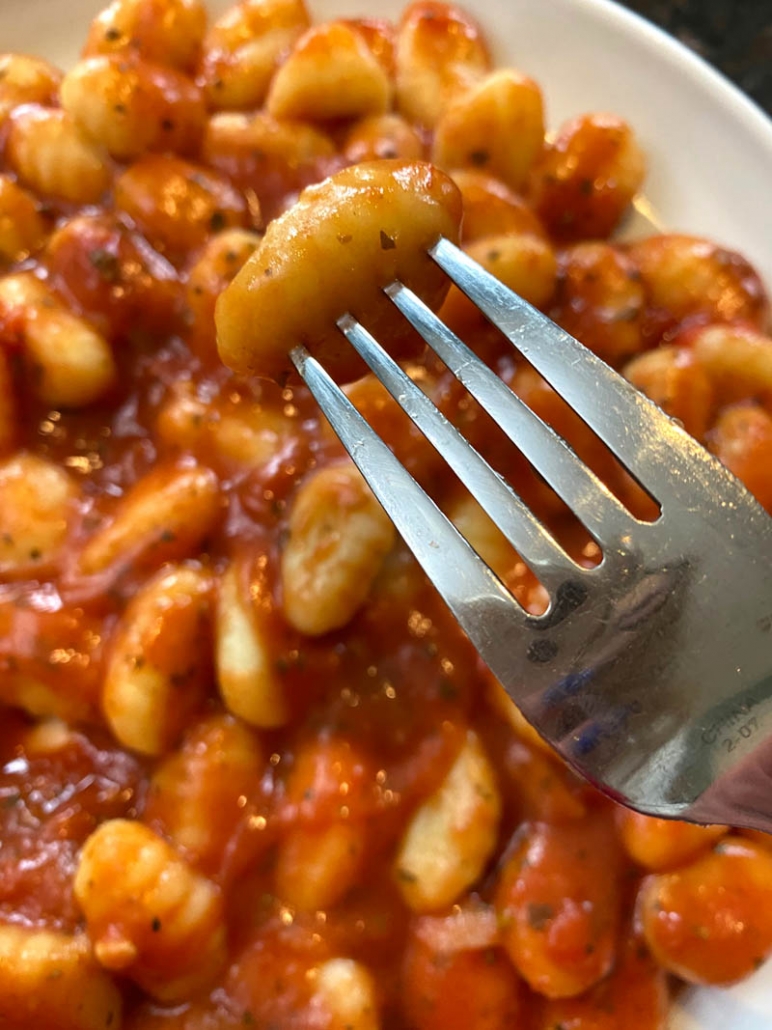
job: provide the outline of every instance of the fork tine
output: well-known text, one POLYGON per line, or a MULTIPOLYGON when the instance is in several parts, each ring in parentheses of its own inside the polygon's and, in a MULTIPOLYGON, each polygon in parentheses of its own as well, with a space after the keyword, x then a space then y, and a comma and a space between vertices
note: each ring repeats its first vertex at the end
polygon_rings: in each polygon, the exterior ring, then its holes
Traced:
POLYGON ((629 533, 635 520, 608 488, 581 460, 563 438, 538 416, 441 321, 411 290, 397 282, 386 288, 386 293, 460 382, 481 405, 548 483, 563 499, 601 544, 629 533))
POLYGON ((502 531, 552 596, 566 579, 576 577, 577 567, 512 488, 503 480, 387 353, 366 329, 349 314, 337 321, 339 328, 393 397, 437 450, 498 527, 502 531))
POLYGON ((696 445, 690 437, 654 404, 593 353, 499 281, 446 239, 441 238, 429 253, 440 266, 597 434, 644 486, 648 485, 660 501, 671 494, 668 483, 675 468, 688 472, 696 445))
POLYGON ((291 359, 346 449, 408 546, 457 619, 478 648, 490 650, 489 635, 494 624, 498 630, 502 624, 517 632, 531 619, 464 538, 406 470, 322 367, 301 345, 291 351, 291 359), (479 609, 481 605, 486 605, 490 616, 487 627, 479 609))

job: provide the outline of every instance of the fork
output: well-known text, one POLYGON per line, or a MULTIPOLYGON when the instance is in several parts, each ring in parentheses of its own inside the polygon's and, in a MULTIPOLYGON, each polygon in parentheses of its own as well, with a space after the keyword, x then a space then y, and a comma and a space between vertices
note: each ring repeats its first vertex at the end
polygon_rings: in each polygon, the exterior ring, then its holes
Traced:
POLYGON ((661 507, 653 523, 638 521, 556 432, 529 409, 414 293, 397 280, 384 292, 580 520, 602 549, 601 563, 589 570, 572 561, 542 522, 351 315, 340 317, 338 327, 527 563, 550 595, 549 608, 539 616, 525 611, 382 441, 317 361, 301 345, 292 350, 292 361, 386 512, 480 654, 525 717, 577 771, 614 799, 647 815, 772 830, 772 520, 738 480, 670 418, 585 347, 493 277, 443 237, 428 254, 582 418, 661 507))

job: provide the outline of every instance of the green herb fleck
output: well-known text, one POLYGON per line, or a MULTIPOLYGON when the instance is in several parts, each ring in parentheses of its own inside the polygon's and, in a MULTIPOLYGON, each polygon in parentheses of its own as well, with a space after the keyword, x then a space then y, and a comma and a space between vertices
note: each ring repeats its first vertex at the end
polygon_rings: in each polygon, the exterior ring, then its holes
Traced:
POLYGON ((117 256, 104 248, 98 248, 90 253, 89 258, 92 265, 106 282, 114 283, 118 281, 120 277, 120 263, 117 256))
POLYGON ((545 929, 548 922, 554 917, 555 913, 553 906, 547 903, 537 903, 528 904, 527 915, 529 925, 535 930, 540 931, 545 929))
POLYGON ((442 678, 439 683, 439 693, 441 698, 446 701, 454 701, 458 696, 458 692, 457 688, 453 682, 446 678, 442 678))

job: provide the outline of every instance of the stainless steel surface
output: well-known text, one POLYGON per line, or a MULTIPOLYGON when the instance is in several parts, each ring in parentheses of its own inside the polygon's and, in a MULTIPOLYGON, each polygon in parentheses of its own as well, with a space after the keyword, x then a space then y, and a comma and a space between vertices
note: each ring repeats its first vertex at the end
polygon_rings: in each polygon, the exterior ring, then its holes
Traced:
POLYGON ((449 242, 440 240, 431 255, 592 428, 661 505, 661 517, 653 524, 637 521, 578 459, 574 452, 526 407, 407 288, 395 283, 386 292, 437 353, 579 517, 603 548, 603 561, 590 571, 575 564, 510 488, 468 445, 359 323, 347 315, 338 322, 341 329, 407 413, 443 455, 548 589, 552 603, 541 617, 527 614, 401 465, 318 364, 301 346, 292 353, 294 362, 351 455, 415 555, 495 675, 532 724, 586 777, 621 801, 648 814, 772 830, 772 519, 731 474, 661 411, 587 349, 489 275, 449 242))

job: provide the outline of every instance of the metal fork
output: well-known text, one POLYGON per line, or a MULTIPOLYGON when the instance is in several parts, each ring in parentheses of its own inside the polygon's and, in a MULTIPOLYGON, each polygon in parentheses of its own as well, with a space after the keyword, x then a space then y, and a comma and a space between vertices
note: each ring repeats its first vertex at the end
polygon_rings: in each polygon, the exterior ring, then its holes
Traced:
POLYGON ((657 407, 585 347, 496 280, 444 238, 428 253, 581 417, 661 506, 661 516, 652 524, 638 521, 548 425, 541 420, 406 287, 396 281, 384 292, 581 521, 603 550, 600 564, 588 570, 576 564, 508 484, 495 472, 355 319, 347 314, 337 322, 341 331, 529 565, 549 593, 550 605, 542 616, 527 613, 404 468, 313 357, 300 345, 291 353, 294 364, 401 535, 489 667, 528 720, 584 776, 618 801, 651 815, 772 830, 772 520, 738 480, 657 407))

